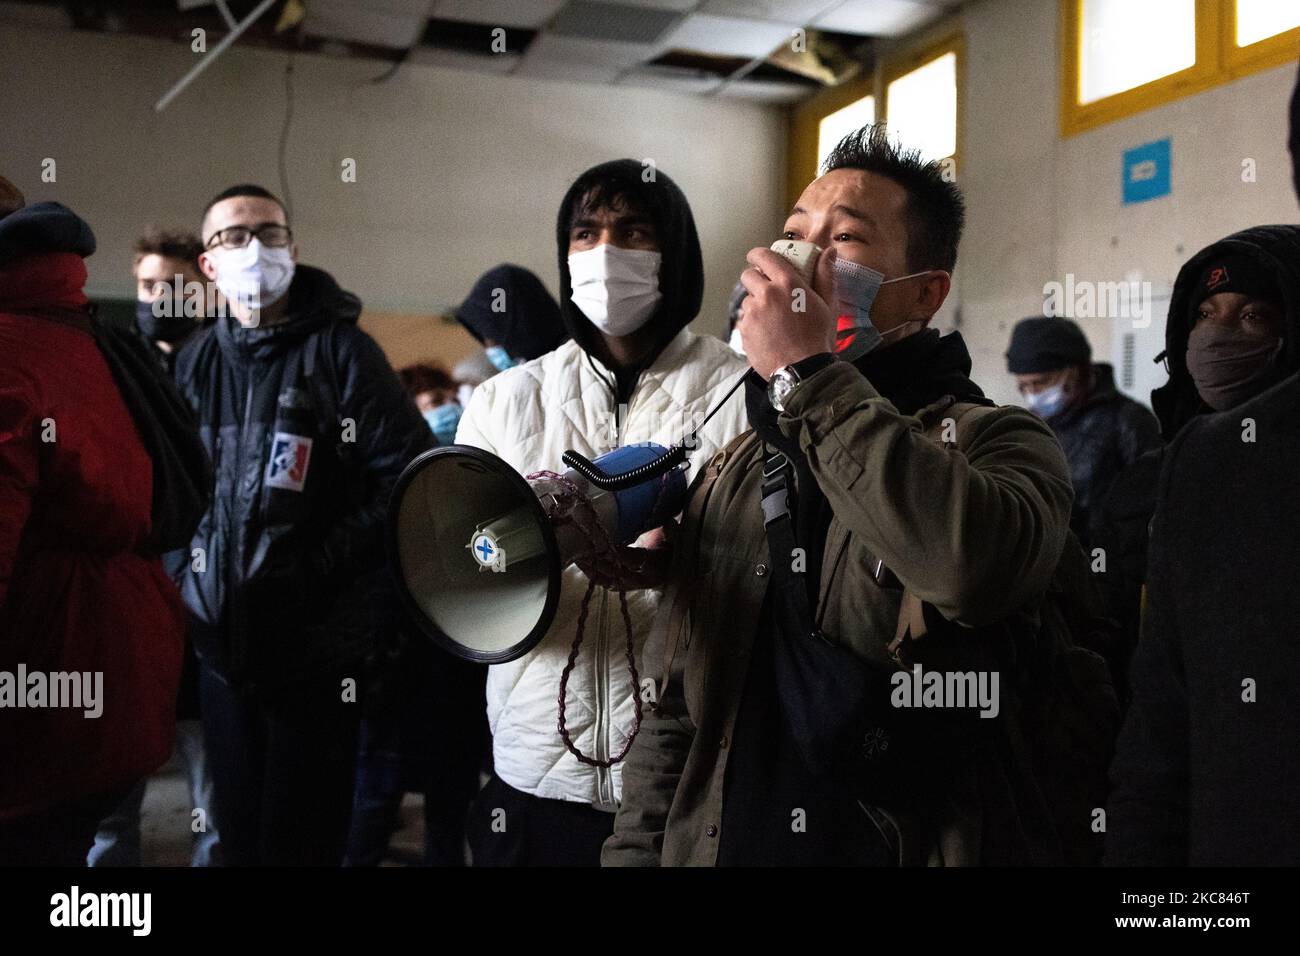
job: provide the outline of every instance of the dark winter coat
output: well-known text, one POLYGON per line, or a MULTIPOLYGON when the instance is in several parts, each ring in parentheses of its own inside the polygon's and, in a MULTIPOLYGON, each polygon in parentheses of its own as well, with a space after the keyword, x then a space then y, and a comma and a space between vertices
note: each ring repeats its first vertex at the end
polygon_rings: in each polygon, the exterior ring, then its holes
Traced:
POLYGON ((1299 687, 1293 641, 1296 612, 1292 583, 1299 568, 1292 508, 1282 507, 1294 479, 1296 370, 1300 367, 1300 226, 1278 225, 1247 229, 1208 246, 1185 264, 1175 285, 1166 333, 1171 381, 1152 395, 1165 433, 1178 436, 1162 455, 1141 460, 1134 475, 1121 478, 1106 505, 1123 568, 1141 564, 1131 556, 1152 537, 1143 580, 1149 581, 1148 614, 1130 674, 1133 702, 1112 772, 1115 789, 1107 858, 1116 863, 1158 862, 1219 863, 1300 860, 1300 828, 1294 802, 1297 787, 1285 712, 1299 687), (1215 415, 1197 397, 1184 361, 1192 311, 1191 291, 1208 259, 1228 252, 1245 253, 1264 262, 1278 277, 1287 322, 1276 374, 1289 376, 1259 397, 1215 415), (1242 682, 1247 676, 1260 682, 1258 704, 1241 702, 1242 682), (1255 442, 1243 441, 1245 419, 1255 419, 1255 442), (1290 799, 1291 817, 1283 820, 1276 811, 1290 799))
MULTIPOLYGON (((1188 261, 1180 271, 1173 290, 1166 325, 1166 360, 1170 381, 1152 392, 1152 401, 1164 440, 1171 440, 1189 422, 1212 411, 1199 397, 1186 364, 1187 345, 1192 325, 1192 292, 1209 259, 1240 252, 1263 262, 1280 276, 1287 322, 1286 340, 1276 361, 1278 380, 1300 369, 1300 226, 1272 225, 1243 230, 1207 246, 1188 261)), ((1155 509, 1156 488, 1165 453, 1158 448, 1141 457, 1116 477, 1107 494, 1096 503, 1090 529, 1091 545, 1103 548, 1107 558, 1106 572, 1098 578, 1108 605, 1113 608, 1130 599, 1146 581, 1148 529, 1155 509)), ((1124 662, 1137 638, 1136 620, 1125 620, 1129 646, 1111 660, 1124 662)))
POLYGON ((1166 450, 1151 538, 1147 619, 1131 670, 1132 702, 1111 771, 1113 790, 1107 814, 1107 863, 1122 865, 1294 865, 1300 862, 1300 762, 1294 753, 1300 734, 1300 648, 1300 605, 1295 596, 1300 571, 1300 511, 1291 505, 1300 468, 1300 378, 1293 376, 1262 395, 1226 412, 1196 418, 1166 450), (1243 440, 1246 419, 1253 420, 1254 441, 1243 440))
POLYGON ((299 265, 290 289, 287 315, 278 324, 248 329, 227 316, 204 330, 184 350, 177 365, 177 382, 196 411, 215 474, 214 502, 193 537, 190 564, 180 579, 182 595, 193 615, 195 646, 204 662, 237 686, 273 690, 318 674, 356 666, 389 627, 384 608, 389 603, 382 534, 388 494, 406 462, 431 443, 429 431, 377 344, 356 325, 361 303, 321 270, 299 265))
POLYGON ((1088 394, 1078 405, 1048 419, 1048 423, 1059 440, 1069 462, 1075 495, 1070 527, 1085 545, 1089 544, 1092 510, 1096 502, 1102 499, 1119 473, 1141 455, 1160 446, 1159 425, 1153 414, 1139 403, 1119 393, 1115 387, 1112 367, 1108 363, 1093 364, 1094 382, 1088 394))

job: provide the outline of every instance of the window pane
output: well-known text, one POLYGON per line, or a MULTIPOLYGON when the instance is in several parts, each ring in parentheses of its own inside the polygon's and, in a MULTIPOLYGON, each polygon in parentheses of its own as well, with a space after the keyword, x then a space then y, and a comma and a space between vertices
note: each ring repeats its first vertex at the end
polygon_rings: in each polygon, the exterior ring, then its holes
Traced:
POLYGON ((819 170, 827 155, 844 136, 864 126, 875 122, 874 97, 869 95, 846 106, 824 117, 820 122, 818 142, 818 160, 817 165, 819 170))
POLYGON ((1300 26, 1300 4, 1290 0, 1237 0, 1236 9, 1237 14, 1236 41, 1238 46, 1246 46, 1300 26))
POLYGON ((938 160, 954 155, 957 147, 957 97, 956 54, 950 51, 890 83, 888 89, 888 125, 892 136, 897 137, 906 148, 919 150, 924 160, 938 160))
POLYGON ((1195 0, 1082 0, 1079 102, 1084 104, 1134 88, 1193 66, 1196 60, 1195 27, 1195 0))

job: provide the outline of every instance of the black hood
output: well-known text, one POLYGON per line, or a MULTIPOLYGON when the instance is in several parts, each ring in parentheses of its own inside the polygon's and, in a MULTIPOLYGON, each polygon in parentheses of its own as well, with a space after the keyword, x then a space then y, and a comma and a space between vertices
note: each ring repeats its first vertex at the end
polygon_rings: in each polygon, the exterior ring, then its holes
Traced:
POLYGON ((1196 254, 1181 268, 1173 289, 1166 324, 1166 360, 1170 377, 1168 382, 1151 393, 1152 406, 1161 424, 1162 435, 1169 440, 1194 416, 1211 411, 1199 396, 1186 365, 1186 354, 1192 322, 1192 293, 1210 260, 1227 255, 1244 255, 1258 262, 1276 276, 1282 293, 1286 319, 1285 339, 1276 361, 1276 381, 1300 369, 1300 225, 1265 225, 1240 231, 1213 243, 1196 254))
POLYGON ((693 217, 685 195, 667 175, 655 168, 652 182, 643 181, 643 165, 635 160, 623 159, 600 164, 582 174, 563 197, 557 219, 557 245, 560 278, 560 306, 564 323, 573 339, 588 353, 592 352, 599 335, 594 326, 573 303, 568 258, 570 208, 597 183, 613 184, 612 194, 629 197, 644 208, 653 223, 662 255, 659 281, 662 300, 649 322, 656 330, 655 346, 642 364, 647 368, 667 344, 698 315, 702 301, 704 280, 702 255, 693 217))
POLYGON ((513 359, 532 360, 555 349, 569 337, 557 303, 539 278, 527 269, 505 263, 490 270, 478 279, 467 297, 454 313, 457 320, 483 345, 487 338, 502 346, 513 359), (497 289, 504 292, 504 311, 495 311, 493 307, 498 302, 497 289))
POLYGON ((68 208, 57 202, 39 202, 22 208, 0 219, 0 268, 18 259, 38 255, 56 253, 74 253, 84 258, 93 254, 96 248, 95 236, 87 223, 68 208))
POLYGON ((233 357, 263 360, 276 356, 287 346, 334 322, 357 323, 361 310, 361 302, 357 296, 340 288, 332 276, 318 268, 297 264, 288 294, 288 305, 282 321, 267 326, 243 327, 232 315, 217 319, 217 335, 223 349, 233 357))

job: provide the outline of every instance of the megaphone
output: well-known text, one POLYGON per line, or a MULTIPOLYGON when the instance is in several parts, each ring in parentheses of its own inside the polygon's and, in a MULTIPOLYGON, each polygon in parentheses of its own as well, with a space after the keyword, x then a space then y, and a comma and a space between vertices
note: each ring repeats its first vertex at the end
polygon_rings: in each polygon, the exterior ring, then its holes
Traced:
POLYGON ((434 448, 412 461, 399 478, 389 503, 388 553, 405 611, 424 633, 456 657, 492 665, 518 659, 538 644, 549 630, 559 599, 562 571, 576 559, 609 546, 629 544, 646 531, 660 526, 683 509, 686 497, 684 450, 649 443, 621 447, 592 461, 569 451, 563 458, 569 469, 561 474, 543 471, 525 478, 503 460, 482 449, 460 445, 434 448))

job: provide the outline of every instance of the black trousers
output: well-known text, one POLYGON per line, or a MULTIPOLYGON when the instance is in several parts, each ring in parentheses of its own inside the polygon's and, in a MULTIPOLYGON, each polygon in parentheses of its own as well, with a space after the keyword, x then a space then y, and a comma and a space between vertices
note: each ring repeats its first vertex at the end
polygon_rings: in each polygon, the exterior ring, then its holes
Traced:
POLYGON ((587 804, 541 798, 524 793, 511 787, 494 774, 478 796, 471 810, 468 831, 474 866, 599 866, 601 846, 613 832, 614 814, 596 809, 587 804))
POLYGON ((213 783, 215 817, 220 821, 224 864, 239 866, 341 866, 343 859, 351 813, 361 704, 343 701, 342 675, 306 682, 272 701, 240 694, 204 665, 200 677, 201 710, 213 783))

